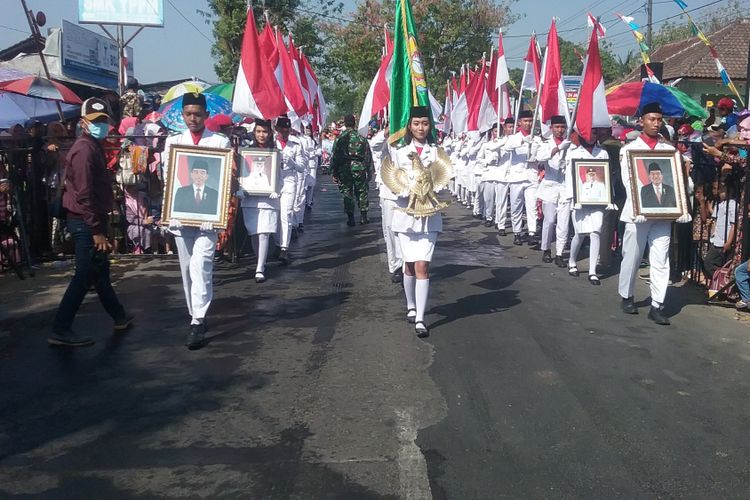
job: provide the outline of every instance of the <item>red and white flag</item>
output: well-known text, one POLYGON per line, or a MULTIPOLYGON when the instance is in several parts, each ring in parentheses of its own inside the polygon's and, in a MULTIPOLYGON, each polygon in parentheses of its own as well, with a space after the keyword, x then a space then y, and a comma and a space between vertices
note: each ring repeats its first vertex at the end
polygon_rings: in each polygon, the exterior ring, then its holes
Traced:
POLYGON ((264 55, 268 61, 278 82, 281 77, 281 70, 278 52, 276 46, 276 38, 274 29, 267 22, 259 37, 259 43, 264 55))
POLYGON ((548 34, 544 64, 542 72, 542 86, 540 104, 540 118, 542 123, 546 123, 553 115, 561 115, 565 117, 567 122, 570 123, 570 117, 567 102, 567 98, 564 86, 556 24, 554 18, 548 34))
POLYGON ((469 109, 468 130, 483 132, 490 129, 497 121, 497 115, 490 97, 490 93, 496 93, 494 89, 490 92, 490 85, 488 85, 487 65, 485 59, 483 58, 479 69, 475 74, 472 82, 469 86, 475 85, 471 92, 467 89, 467 94, 469 94, 469 109))
POLYGON ((524 59, 525 62, 523 76, 521 84, 521 91, 526 90, 530 90, 534 92, 538 91, 541 78, 541 74, 540 76, 542 66, 540 60, 539 47, 536 40, 536 35, 532 34, 528 51, 526 56, 524 59))
POLYGON ((499 34, 498 51, 492 62, 489 72, 487 90, 498 117, 502 120, 512 115, 512 111, 510 103, 510 95, 508 86, 510 81, 502 40, 502 33, 499 34))
POLYGON ((606 27, 601 23, 589 12, 587 15, 587 24, 589 28, 595 28, 598 32, 599 37, 604 37, 606 33, 606 27))
POLYGON ((262 119, 273 119, 285 113, 286 107, 283 95, 273 75, 273 70, 268 60, 262 53, 252 8, 248 10, 240 57, 240 62, 237 75, 232 105, 233 112, 243 114, 262 119))
MULTIPOLYGON (((296 75, 291 57, 280 33, 277 28, 276 33, 276 45, 279 56, 281 71, 281 80, 279 83, 286 100, 289 112, 300 118, 304 116, 307 112, 307 106, 299 80, 296 75)), ((292 122, 296 121, 291 115, 292 122)))
POLYGON ((605 85, 602 73, 598 41, 598 30, 593 30, 591 36, 583 72, 583 79, 579 93, 575 125, 578 132, 587 142, 592 143, 592 129, 598 127, 607 127, 611 125, 608 114, 605 90, 605 85))
POLYGON ((457 96, 454 102, 453 110, 451 118, 454 133, 459 134, 466 132, 468 123, 468 116, 469 112, 468 107, 466 91, 466 79, 464 71, 464 66, 462 66, 460 74, 460 81, 458 87, 457 96))
POLYGON ((392 65, 393 45, 390 41, 386 30, 385 41, 386 54, 382 57, 380 66, 371 84, 365 99, 359 121, 358 130, 361 134, 366 135, 371 118, 387 107, 390 99, 390 84, 389 80, 392 72, 392 65))

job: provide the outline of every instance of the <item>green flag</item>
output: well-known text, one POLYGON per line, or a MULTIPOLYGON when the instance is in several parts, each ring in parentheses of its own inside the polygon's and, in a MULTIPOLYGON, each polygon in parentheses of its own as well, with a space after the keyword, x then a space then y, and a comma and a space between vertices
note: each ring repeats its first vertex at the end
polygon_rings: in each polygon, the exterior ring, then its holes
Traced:
POLYGON ((405 134, 409 119, 410 110, 412 106, 425 106, 430 110, 430 105, 427 85, 422 57, 418 47, 417 34, 409 0, 397 0, 394 35, 394 49, 392 65, 390 105, 390 129, 389 142, 393 144, 402 139, 405 134))

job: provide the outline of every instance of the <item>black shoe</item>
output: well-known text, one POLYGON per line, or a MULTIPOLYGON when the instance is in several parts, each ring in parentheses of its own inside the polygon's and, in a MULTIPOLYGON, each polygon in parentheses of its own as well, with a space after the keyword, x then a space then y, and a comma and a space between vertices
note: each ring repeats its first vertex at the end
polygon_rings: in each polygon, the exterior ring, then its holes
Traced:
POLYGON ((499 236, 503 237, 506 236, 506 230, 504 229, 499 229, 498 232, 499 236))
POLYGON ((652 305, 649 312, 648 317, 650 319, 657 324, 666 326, 672 324, 667 317, 663 315, 661 308, 657 308, 652 305))
POLYGON ((526 242, 529 241, 529 235, 525 233, 524 233, 520 235, 520 238, 522 242, 526 242))
POLYGON ((621 302, 621 308, 624 313, 633 315, 638 314, 638 310, 636 306, 634 301, 634 297, 630 297, 628 298, 623 298, 621 302))
POLYGON ((392 273, 391 278, 392 283, 396 284, 401 283, 402 283, 403 279, 403 273, 402 269, 398 269, 392 273))
POLYGON ((535 234, 529 234, 526 241, 527 241, 528 246, 535 246, 539 245, 539 242, 535 234))
POLYGON ((89 346, 94 344, 94 340, 88 337, 83 337, 76 334, 70 329, 60 330, 53 331, 51 335, 48 336, 48 343, 50 346, 69 347, 80 347, 89 346))
POLYGON ((204 324, 192 324, 189 331, 185 345, 191 350, 199 349, 205 345, 205 333, 206 329, 204 324))
POLYGON ((311 212, 312 210, 312 205, 306 205, 305 210, 307 212, 311 212))
POLYGON ((492 227, 494 224, 492 220, 485 220, 484 225, 486 227, 492 227))
POLYGON ((282 248, 279 255, 278 259, 281 263, 281 264, 285 266, 289 264, 290 260, 287 249, 282 248))
POLYGON ((523 245, 523 241, 521 236, 517 234, 514 237, 514 239, 513 244, 517 246, 521 246, 523 245))
POLYGON ((543 253, 542 261, 545 263, 552 263, 553 261, 550 250, 545 250, 543 253))
POLYGON ((362 211, 361 213, 360 224, 362 225, 369 224, 369 222, 368 215, 366 211, 362 211))
POLYGON ((260 272, 256 272, 255 277, 255 282, 258 283, 264 283, 266 280, 264 273, 260 272))
POLYGON ((135 317, 129 314, 126 314, 121 318, 116 319, 114 325, 113 329, 115 333, 123 332, 131 328, 135 317))
POLYGON ((418 338, 425 338, 429 336, 429 331, 424 322, 420 321, 415 323, 415 332, 418 338))
POLYGON ((573 277, 579 277, 579 273, 580 274, 577 268, 578 267, 571 267, 569 268, 568 269, 568 274, 573 277))
POLYGON ((416 309, 408 309, 406 318, 408 323, 415 323, 416 313, 416 309))
POLYGON ((480 214, 473 214, 473 218, 476 219, 482 220, 480 219, 482 219, 482 215, 480 214))
POLYGON ((554 260, 555 265, 560 268, 564 268, 568 266, 567 265, 564 261, 562 257, 563 256, 557 255, 556 256, 554 260))
POLYGON ((301 222, 298 226, 297 230, 300 234, 304 232, 304 226, 301 222))
POLYGON ((597 286, 601 285, 601 283, 599 279, 596 275, 589 275, 589 283, 592 285, 597 286))
POLYGON ((298 236, 298 231, 297 227, 293 227, 291 233, 291 239, 292 241, 297 240, 298 236))
POLYGON ((347 226, 354 227, 356 224, 353 213, 347 213, 348 220, 347 221, 347 226))

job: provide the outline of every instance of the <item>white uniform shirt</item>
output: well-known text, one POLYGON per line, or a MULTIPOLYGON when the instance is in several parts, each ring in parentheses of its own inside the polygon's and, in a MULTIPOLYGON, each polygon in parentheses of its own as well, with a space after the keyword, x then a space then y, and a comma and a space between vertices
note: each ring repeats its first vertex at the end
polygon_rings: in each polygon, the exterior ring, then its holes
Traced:
MULTIPOLYGON (((629 159, 627 152, 631 150, 643 151, 647 151, 651 150, 647 143, 639 136, 638 138, 624 146, 620 151, 621 177, 627 196, 620 218, 624 222, 632 222, 634 217, 633 204, 633 195, 631 191, 631 185, 629 159)), ((675 148, 669 144, 659 141, 653 150, 670 151, 675 151, 675 148)))
POLYGON ((536 160, 536 153, 542 142, 540 137, 534 137, 530 148, 528 144, 523 142, 524 135, 520 131, 508 137, 503 149, 507 152, 512 153, 507 171, 503 181, 511 183, 528 181, 536 183, 538 180, 538 164, 536 160))
POLYGON ((289 176, 296 178, 296 172, 304 173, 307 169, 307 158, 302 145, 297 137, 290 135, 284 148, 278 138, 276 143, 277 147, 282 153, 280 169, 282 178, 286 180, 289 176))
POLYGON ((381 172, 382 160, 391 154, 389 145, 385 136, 385 131, 381 130, 368 141, 371 149, 376 176, 375 179, 379 191, 379 195, 381 199, 391 200, 395 201, 398 197, 387 188, 382 182, 381 172))
POLYGON ((563 200, 569 199, 563 195, 566 191, 565 187, 566 171, 565 165, 562 162, 563 152, 557 151, 553 156, 552 152, 558 145, 554 138, 550 138, 549 140, 542 142, 537 152, 536 159, 540 162, 544 162, 545 175, 539 186, 537 193, 537 197, 545 202, 556 203, 558 199, 563 200))
MULTIPOLYGON (((419 233, 442 232, 442 216, 438 213, 428 217, 414 217, 399 209, 407 208, 408 202, 408 194, 398 193, 399 195, 396 201, 398 209, 394 210, 392 218, 391 228, 396 233, 419 233)), ((410 178, 413 177, 412 160, 408 158, 409 154, 417 151, 414 141, 408 145, 402 147, 396 150, 392 150, 392 160, 397 167, 406 171, 410 178)), ((426 166, 437 158, 437 147, 429 144, 425 144, 420 156, 422 163, 426 166)), ((443 185, 436 188, 441 189, 443 185)))

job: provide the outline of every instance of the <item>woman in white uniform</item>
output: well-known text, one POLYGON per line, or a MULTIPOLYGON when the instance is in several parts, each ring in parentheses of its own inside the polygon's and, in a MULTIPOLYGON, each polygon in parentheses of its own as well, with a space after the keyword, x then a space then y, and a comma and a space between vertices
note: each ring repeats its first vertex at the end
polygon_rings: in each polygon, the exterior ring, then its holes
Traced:
MULTIPOLYGON (((581 204, 575 204, 573 212, 573 223, 576 234, 572 240, 568 265, 568 271, 571 276, 578 277, 577 258, 584 239, 588 236, 590 240, 589 247, 589 266, 588 275, 590 284, 597 286, 601 284, 596 272, 600 247, 600 235, 603 222, 604 210, 614 210, 618 208, 613 204, 599 206, 593 205, 582 206, 581 204)), ((572 184, 578 172, 573 172, 572 159, 590 159, 605 160, 609 158, 606 151, 598 146, 597 134, 603 129, 592 129, 592 142, 588 143, 585 138, 578 134, 580 145, 570 148, 566 160, 566 170, 567 192, 572 193, 572 184)))
MULTIPOLYGON (((251 195, 240 189, 237 194, 241 201, 244 223, 251 240, 253 250, 257 258, 255 277, 256 284, 266 282, 265 269, 271 235, 276 233, 278 229, 279 213, 280 208, 278 191, 281 187, 280 169, 277 169, 276 190, 268 196, 264 195, 251 195)), ((256 119, 254 125, 254 138, 249 147, 265 149, 274 149, 273 133, 271 121, 256 119)), ((246 168, 243 163, 242 168, 246 168)))
MULTIPOLYGON (((418 337, 423 338, 430 334, 424 319, 429 292, 429 269, 438 235, 442 230, 442 220, 439 212, 428 216, 418 217, 408 214, 405 210, 409 201, 409 192, 398 193, 397 206, 392 215, 392 230, 397 236, 401 249, 404 263, 403 282, 407 305, 407 320, 415 325, 415 331, 418 337)), ((393 161, 396 167, 406 172, 410 179, 414 176, 413 160, 408 155, 413 154, 418 155, 423 165, 427 166, 437 159, 438 147, 427 142, 431 130, 431 126, 428 108, 419 106, 412 108, 405 138, 405 145, 393 152, 393 161)), ((438 189, 444 186, 433 186, 438 189)))

